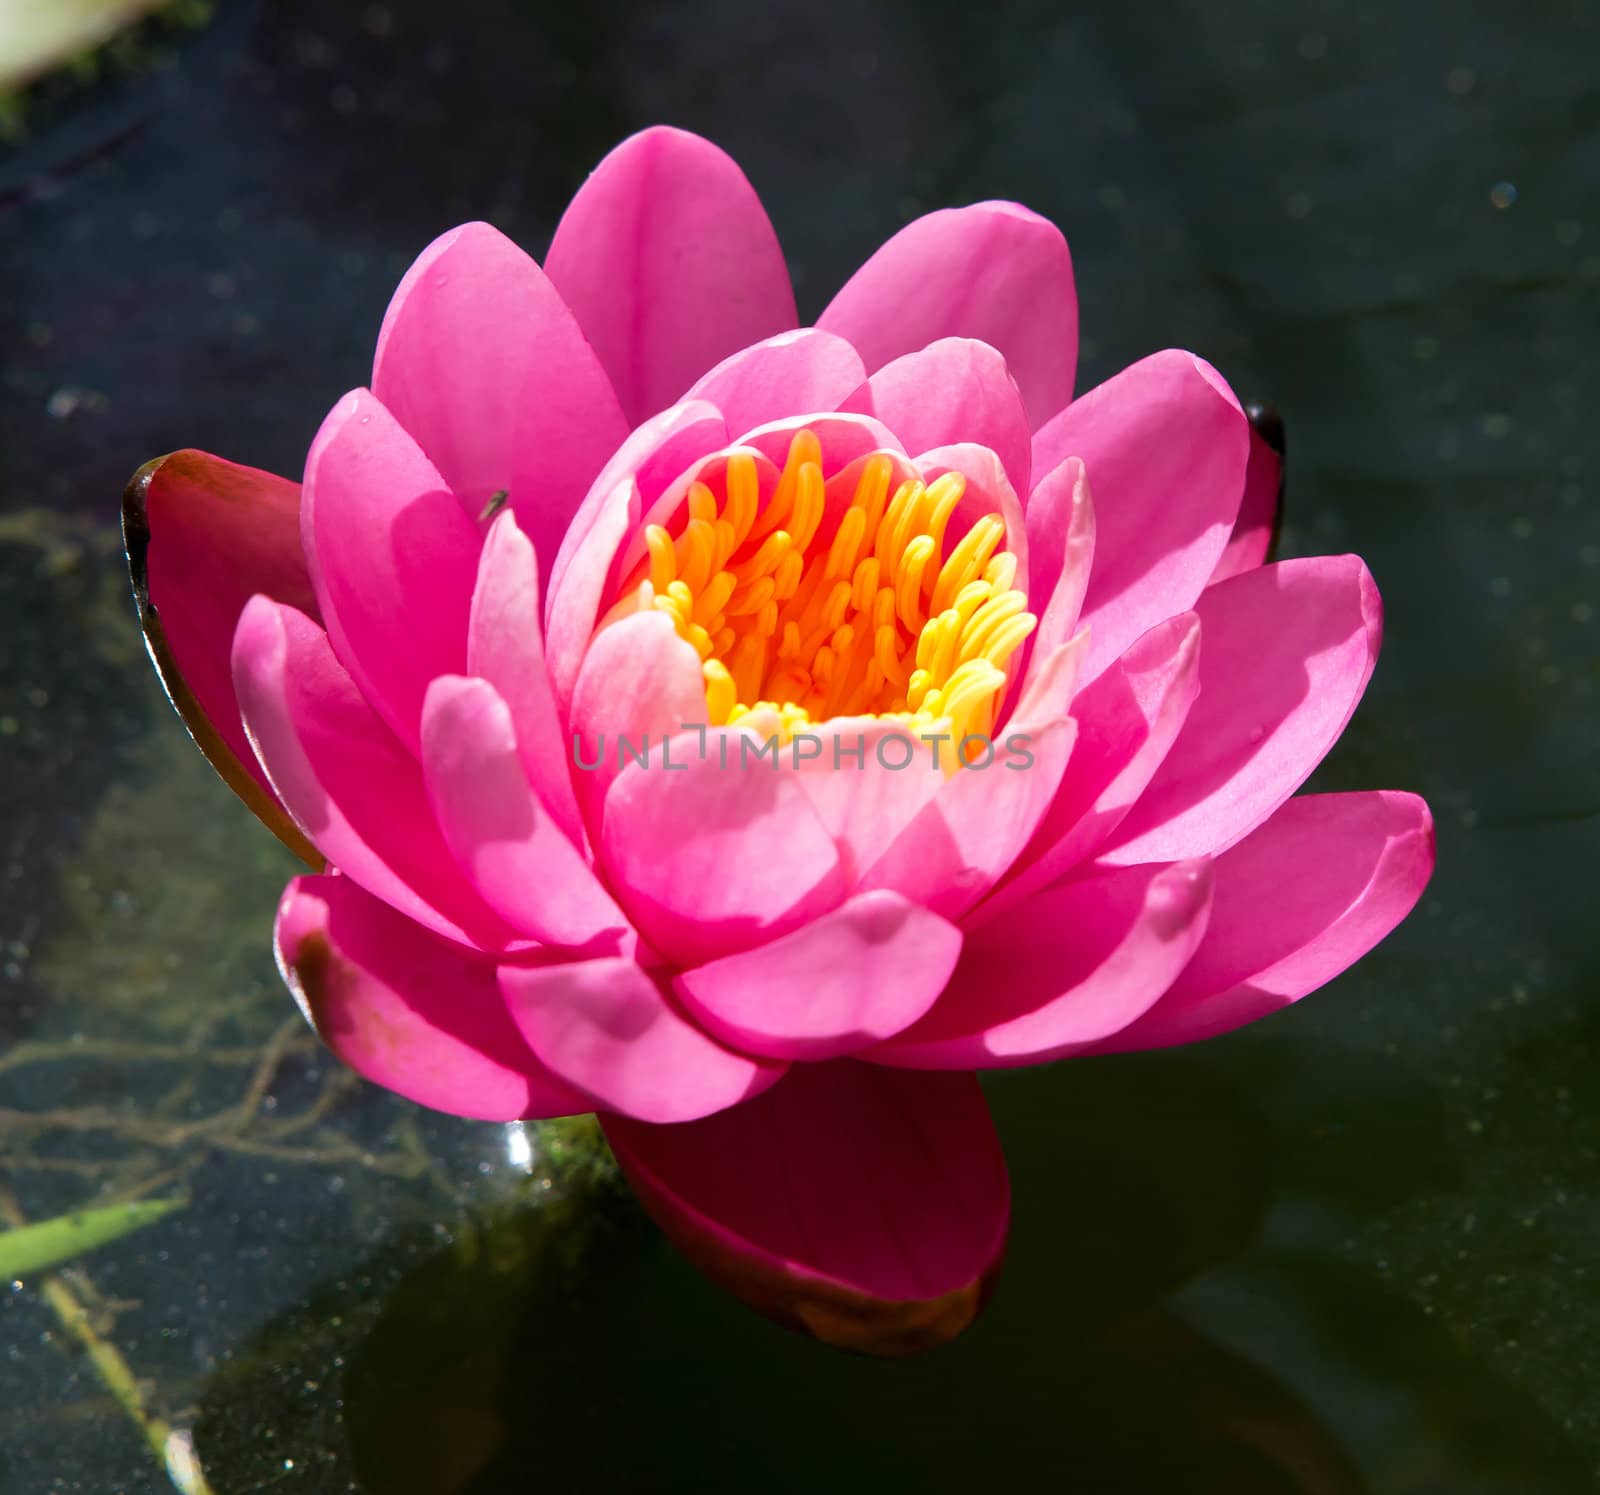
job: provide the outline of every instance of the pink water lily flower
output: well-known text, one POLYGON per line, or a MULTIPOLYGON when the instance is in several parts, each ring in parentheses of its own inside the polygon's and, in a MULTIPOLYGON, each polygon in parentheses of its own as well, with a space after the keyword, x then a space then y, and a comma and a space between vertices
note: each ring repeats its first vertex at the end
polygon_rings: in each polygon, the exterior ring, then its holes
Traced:
POLYGON ((490 226, 471 222, 436 239, 403 279, 380 330, 371 384, 335 404, 310 449, 302 485, 189 450, 143 468, 125 505, 130 551, 150 652, 188 726, 225 779, 317 872, 292 880, 277 911, 276 950, 290 988, 326 1044, 363 1075, 428 1107, 490 1121, 594 1112, 651 1215, 699 1266, 772 1316, 847 1347, 899 1353, 949 1338, 976 1315, 1003 1252, 1008 1176, 975 1071, 1202 1040, 1273 1012, 1326 982, 1383 939, 1417 901, 1434 861, 1429 811, 1405 792, 1293 796, 1345 727, 1374 668, 1381 620, 1373 579, 1353 555, 1266 563, 1279 464, 1215 369, 1186 351, 1160 351, 1074 399, 1077 309, 1067 243, 1046 219, 1003 201, 927 214, 888 240, 804 329, 772 225, 736 164, 702 138, 655 128, 622 143, 577 192, 542 267, 490 226))

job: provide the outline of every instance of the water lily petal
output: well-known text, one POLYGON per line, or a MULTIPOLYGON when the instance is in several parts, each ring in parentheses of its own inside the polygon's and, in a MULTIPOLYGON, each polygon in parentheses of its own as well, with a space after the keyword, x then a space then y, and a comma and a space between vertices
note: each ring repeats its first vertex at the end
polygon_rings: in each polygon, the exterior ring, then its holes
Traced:
POLYGON ((858 349, 869 371, 946 336, 976 338, 999 350, 1021 390, 1031 427, 1036 429, 1071 400, 1077 353, 1078 317, 1071 259, 1062 233, 1047 220, 1014 203, 991 201, 964 208, 939 210, 914 220, 886 242, 849 280, 818 319, 818 326, 846 337, 858 349))
POLYGON ((767 742, 751 729, 733 728, 686 734, 619 773, 606 797, 601 835, 602 861, 617 897, 651 946, 688 967, 778 936, 833 907, 844 894, 844 877, 836 846, 791 773, 771 766, 772 758, 754 756, 767 742))
POLYGON ((988 767, 968 766, 957 771, 860 880, 861 889, 890 888, 954 920, 967 911, 998 881, 1029 842, 1053 798, 1072 749, 1077 726, 1066 714, 1088 642, 1081 637, 1062 647, 1042 666, 1011 720, 999 732, 988 767))
POLYGON ((691 1013, 714 1035, 742 1051, 780 1059, 814 1061, 842 1056, 898 1033, 925 1013, 943 989, 961 950, 961 931, 938 916, 888 891, 864 893, 786 936, 759 947, 683 972, 675 986, 691 1013))
POLYGON ((1209 861, 1200 860, 1122 868, 1052 887, 968 933, 961 960, 941 999, 922 1020, 865 1056, 884 1064, 959 1070, 1041 1063, 1082 1051, 1140 1018, 1172 985, 1201 942, 1211 905, 1213 878, 1209 861))
POLYGON ((430 684, 422 717, 422 766, 428 794, 443 839, 483 900, 513 927, 544 944, 576 947, 607 940, 614 948, 628 930, 627 921, 594 876, 583 857, 535 795, 522 765, 510 710, 488 681, 443 675, 430 684))
POLYGON ((424 1106, 473 1119, 496 1121, 581 1114, 594 1108, 588 1098, 557 1079, 534 1057, 507 1014, 491 962, 437 938, 341 876, 307 876, 290 882, 278 910, 274 941, 281 970, 308 1021, 339 1059, 368 1079, 424 1106))
POLYGON ((1192 606, 1214 571, 1238 515, 1249 451, 1250 427, 1241 407, 1214 369, 1191 354, 1171 349, 1143 359, 1078 399, 1034 436, 1034 469, 1046 473, 1070 456, 1081 457, 1094 495, 1097 525, 1093 568, 1081 616, 1093 639, 1084 679, 1092 680, 1147 628, 1192 606))
POLYGON ((1357 556, 1302 558, 1252 570, 1206 590, 1195 609, 1201 623, 1200 692, 1176 740, 1144 792, 1105 846, 1103 858, 1122 864, 1219 852, 1260 824, 1301 785, 1331 747, 1354 712, 1375 665, 1381 638, 1381 605, 1371 575, 1357 556))
POLYGON ((919 740, 914 729, 899 719, 874 716, 837 717, 815 725, 796 737, 789 764, 816 814, 837 845, 848 886, 876 864, 917 813, 938 796, 946 782, 933 745, 919 740))
POLYGON ((578 794, 592 825, 597 827, 607 791, 624 765, 688 728, 704 724, 707 716, 704 676, 697 651, 679 636, 671 619, 658 610, 623 618, 600 631, 587 651, 574 691, 568 719, 568 743, 578 794))
MULTIPOLYGON (((1250 449, 1243 498, 1233 531, 1211 579, 1214 583, 1264 564, 1270 551, 1280 512, 1283 475, 1283 455, 1262 432, 1262 419, 1252 418, 1250 449)), ((1278 441, 1282 439, 1281 420, 1274 426, 1278 441)), ((1259 407, 1250 406, 1251 417, 1261 416, 1259 407)))
POLYGON ((1010 1200, 1003 1156, 981 1091, 972 1076, 898 1071, 842 1060, 793 1068, 771 1091, 742 1107, 684 1126, 656 1127, 602 1114, 606 1135, 631 1184, 660 1227, 699 1270, 769 1317, 835 1345, 870 1354, 904 1356, 953 1338, 975 1318, 992 1286, 1005 1244, 1010 1200))
POLYGON ((400 283, 379 333, 372 390, 417 443, 469 511, 477 513, 496 491, 506 490, 522 527, 548 562, 595 476, 627 434, 627 426, 607 375, 563 299, 534 260, 497 229, 476 221, 448 231, 425 249, 400 283))
POLYGON ((1105 841, 1137 801, 1171 749, 1199 691, 1200 623, 1191 611, 1156 626, 1134 643, 1113 666, 1081 691, 1071 705, 1079 733, 1056 795, 1029 845, 1000 889, 985 903, 985 914, 997 913, 1065 876, 1105 841))
POLYGON ((740 443, 759 451, 781 469, 795 435, 802 429, 810 430, 818 439, 822 455, 822 470, 827 480, 860 459, 879 450, 903 457, 904 449, 897 436, 874 417, 856 412, 840 411, 831 413, 793 415, 768 422, 743 433, 740 443))
POLYGON ((556 700, 565 708, 609 584, 614 580, 619 551, 649 505, 694 462, 727 444, 727 427, 720 412, 706 401, 695 400, 675 406, 636 429, 598 477, 578 511, 551 568, 546 596, 546 656, 556 700))
POLYGON ((301 519, 302 533, 323 620, 337 654, 370 702, 405 744, 416 750, 423 694, 432 677, 465 669, 468 615, 483 533, 409 435, 373 394, 359 389, 344 397, 325 420, 308 455, 301 519))
POLYGON ((784 332, 734 353, 696 381, 685 398, 707 400, 723 412, 729 432, 736 435, 783 417, 836 410, 864 381, 867 375, 859 354, 848 341, 814 327, 784 332))
POLYGON ((603 1107, 651 1124, 694 1121, 759 1094, 782 1076, 788 1065, 731 1052, 682 1015, 645 972, 630 959, 609 958, 546 966, 501 966, 499 980, 509 1011, 532 1049, 550 1069, 594 1098, 603 1107))
POLYGON ((231 648, 234 628, 249 598, 261 592, 316 617, 317 606, 300 541, 300 487, 282 478, 199 451, 185 449, 144 465, 129 484, 123 501, 123 531, 133 588, 147 647, 163 686, 197 745, 236 794, 292 851, 314 866, 322 860, 277 800, 247 740, 232 687, 231 648))
POLYGON ((559 222, 545 268, 579 322, 610 376, 627 418, 635 423, 679 399, 699 375, 741 348, 796 326, 797 317, 786 265, 775 233, 755 191, 734 161, 712 143, 682 130, 656 126, 632 136, 610 152, 579 190, 559 222))
POLYGON ((1387 936, 1413 909, 1430 877, 1436 860, 1432 819, 1425 802, 1412 794, 1380 791, 1306 796, 1290 799, 1266 822, 1215 862, 1216 892, 1209 929, 1191 961, 1164 997, 1139 1021, 1097 1046, 1100 1050, 1119 1051, 1187 1043, 1224 1033, 1294 1002, 1347 969, 1387 936))
POLYGON ((1092 570, 1096 532, 1094 507, 1086 472, 1080 459, 1070 458, 1042 478, 1028 498, 1025 509, 1028 550, 1028 591, 1030 606, 1038 618, 1038 626, 1014 657, 1013 670, 1027 688, 1033 669, 1076 634, 1092 570))
POLYGON ((321 854, 370 893, 444 936, 486 949, 499 949, 515 941, 514 932, 485 905, 456 867, 435 825, 416 761, 380 719, 338 661, 323 630, 299 611, 258 595, 245 608, 234 637, 233 674, 243 720, 258 757, 280 799, 321 854))
POLYGON ((969 337, 947 337, 887 362, 841 407, 874 415, 895 432, 909 453, 964 442, 974 442, 992 449, 998 456, 1013 487, 1019 494, 1029 491, 1031 429, 1020 391, 1001 354, 988 344, 969 337))
POLYGON ((521 763, 536 794, 575 846, 582 847, 586 840, 570 773, 570 750, 545 661, 537 553, 512 513, 506 511, 491 524, 480 559, 469 618, 467 672, 489 682, 509 707, 521 763))

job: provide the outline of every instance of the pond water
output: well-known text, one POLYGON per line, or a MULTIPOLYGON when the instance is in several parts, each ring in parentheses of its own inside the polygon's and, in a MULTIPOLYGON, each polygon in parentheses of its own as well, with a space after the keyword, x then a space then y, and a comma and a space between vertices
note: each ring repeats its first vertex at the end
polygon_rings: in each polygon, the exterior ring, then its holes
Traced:
POLYGON ((1600 792, 1600 443, 1581 391, 1600 341, 1600 6, 1585 0, 1467 8, 1432 0, 1066 6, 692 1, 657 11, 474 0, 335 6, 226 4, 155 71, 52 92, 0 160, 0 565, 3 569, 0 1215, 11 1225, 130 1196, 183 1202, 60 1274, 0 1284, 0 1491, 186 1489, 381 1492, 956 1489, 1044 1485, 1072 1491, 1542 1495, 1591 1489, 1600 1465, 1600 971, 1594 935, 1600 792), (273 971, 267 931, 289 860, 195 754, 146 667, 114 532, 121 485, 145 457, 190 444, 292 475, 326 406, 364 376, 387 295, 416 250, 450 223, 486 216, 538 253, 581 175, 623 133, 664 119, 725 144, 761 189, 795 269, 803 316, 907 216, 983 196, 1019 198, 1066 228, 1080 278, 1086 386, 1159 346, 1190 346, 1286 417, 1290 480, 1281 554, 1359 551, 1387 601, 1386 651, 1360 712, 1311 787, 1417 789, 1438 815, 1439 872, 1416 916, 1360 966, 1294 1010, 1198 1048, 999 1075, 989 1087, 1017 1193, 1008 1268, 988 1314, 956 1344, 909 1363, 855 1360, 771 1328, 702 1281, 656 1236, 582 1125, 504 1129, 432 1117, 341 1072, 303 1030, 273 971))

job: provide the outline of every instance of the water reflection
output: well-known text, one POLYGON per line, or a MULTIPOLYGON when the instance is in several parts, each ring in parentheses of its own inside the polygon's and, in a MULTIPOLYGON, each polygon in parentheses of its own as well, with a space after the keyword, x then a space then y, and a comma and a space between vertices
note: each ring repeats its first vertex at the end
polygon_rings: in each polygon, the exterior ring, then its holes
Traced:
POLYGON ((995 1107, 1012 1146, 1021 1203, 1008 1272, 990 1314, 958 1342, 922 1359, 891 1364, 849 1358, 770 1327, 700 1280, 667 1249, 624 1191, 602 1170, 540 1191, 538 1178, 460 1226, 450 1245, 423 1231, 396 1240, 265 1329, 204 1392, 197 1442, 226 1489, 283 1474, 285 1455, 318 1470, 318 1491, 345 1480, 374 1495, 480 1495, 539 1487, 568 1491, 685 1488, 712 1470, 735 1470, 752 1487, 779 1490, 964 1489, 1014 1467, 1073 1491, 1242 1495, 1353 1495, 1361 1490, 1556 1495, 1582 1487, 1583 1465, 1533 1400, 1467 1354, 1448 1328, 1347 1256, 1342 1238, 1347 1221, 1450 1171, 1427 1144, 1432 1105, 1426 1087, 1366 1077, 1367 1108, 1329 1127, 1330 1090, 1306 1075, 1294 1048, 1267 1043, 1218 1050, 1224 1061, 1202 1066, 1179 1054, 1075 1066, 994 1086, 995 1107), (338 1387, 343 1417, 299 1386, 338 1387), (1301 1128, 1326 1144, 1280 1149, 1301 1128))

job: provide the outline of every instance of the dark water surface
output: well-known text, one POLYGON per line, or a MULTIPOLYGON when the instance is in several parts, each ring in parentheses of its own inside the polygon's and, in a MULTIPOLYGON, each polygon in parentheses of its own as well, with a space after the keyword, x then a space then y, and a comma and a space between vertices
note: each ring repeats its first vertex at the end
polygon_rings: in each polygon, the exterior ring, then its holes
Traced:
POLYGON ((1077 5, 701 3, 661 5, 231 3, 160 72, 51 98, 0 165, 0 753, 0 1216, 38 1220, 101 1198, 181 1197, 185 1207, 47 1280, 0 1288, 0 1491, 179 1489, 191 1447, 217 1492, 1014 1489, 1249 1495, 1542 1495, 1591 1489, 1600 1466, 1600 981, 1595 892, 1600 820, 1600 457, 1593 372, 1600 330, 1600 11, 1593 1, 1464 6, 1439 0, 1077 5), (364 377, 387 295, 412 256, 444 226, 485 216, 540 253, 566 196, 610 143, 656 119, 705 131, 735 153, 764 196, 794 266, 803 316, 907 216, 943 204, 1009 195, 1058 220, 1073 245, 1083 306, 1085 386, 1159 346, 1188 345, 1285 413, 1291 449, 1286 554, 1358 550, 1387 600, 1387 648, 1360 714, 1312 787, 1419 789, 1438 814, 1440 870, 1416 917, 1360 967, 1295 1010, 1208 1046, 1000 1075, 990 1087, 1017 1190, 1011 1256, 999 1297, 968 1336, 924 1360, 853 1360, 769 1327, 693 1275, 616 1187, 582 1129, 519 1132, 434 1118, 339 1073, 300 1030, 270 962, 267 930, 288 859, 195 755, 146 669, 112 529, 122 482, 145 457, 190 444, 294 475, 325 408, 364 377))

